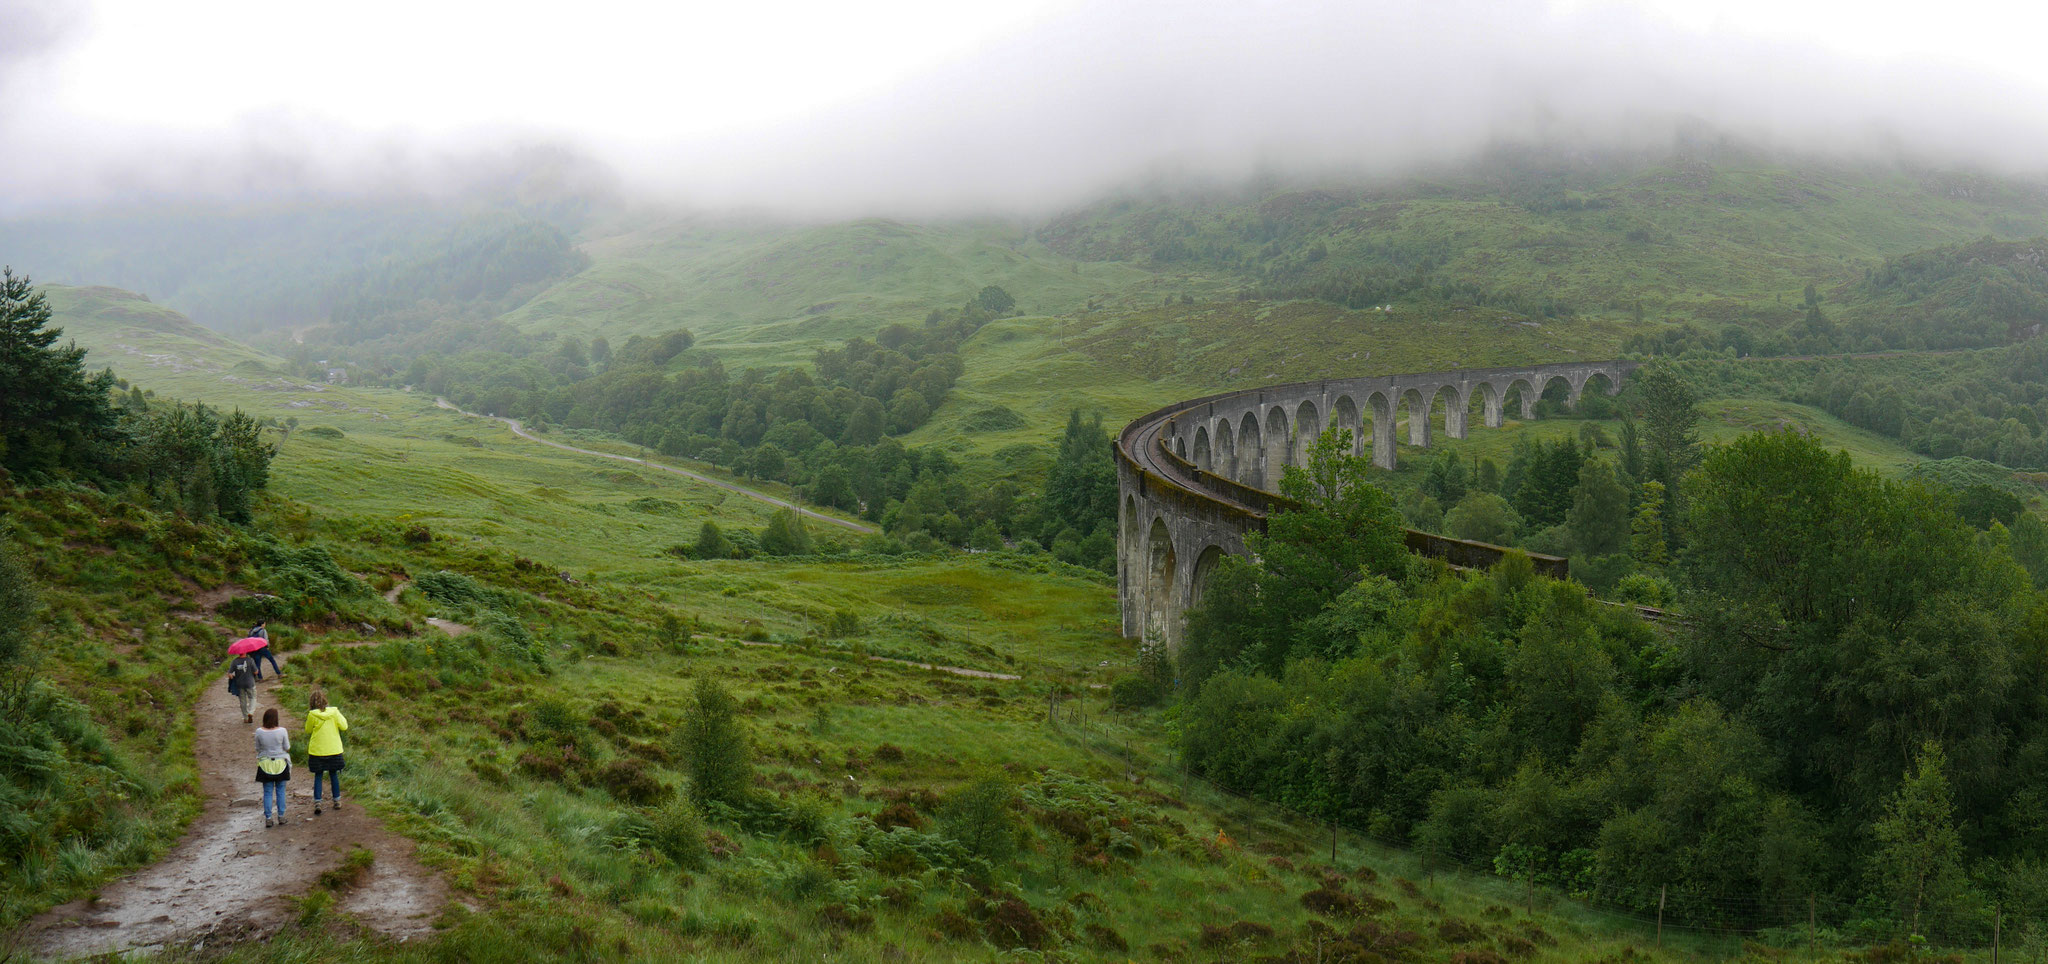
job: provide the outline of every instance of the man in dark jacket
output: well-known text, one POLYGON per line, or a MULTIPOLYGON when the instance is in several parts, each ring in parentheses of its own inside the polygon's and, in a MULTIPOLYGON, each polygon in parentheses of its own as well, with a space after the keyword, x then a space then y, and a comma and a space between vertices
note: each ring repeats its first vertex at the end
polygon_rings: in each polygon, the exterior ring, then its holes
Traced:
MULTIPOLYGON (((264 660, 269 662, 275 676, 279 678, 283 675, 272 647, 266 646, 261 649, 254 651, 253 655, 256 665, 255 679, 260 682, 263 678, 261 666, 264 660)), ((257 622, 247 635, 268 641, 267 620, 257 622)))
POLYGON ((249 654, 236 655, 229 667, 229 688, 238 698, 245 717, 245 723, 254 724, 253 714, 255 690, 255 682, 254 675, 255 661, 249 654))

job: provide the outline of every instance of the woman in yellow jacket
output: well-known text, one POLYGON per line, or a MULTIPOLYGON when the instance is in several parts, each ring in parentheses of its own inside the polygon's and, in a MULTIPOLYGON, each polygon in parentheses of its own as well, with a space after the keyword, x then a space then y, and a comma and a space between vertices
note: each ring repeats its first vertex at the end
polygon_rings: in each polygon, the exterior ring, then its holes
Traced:
POLYGON ((307 737, 307 761, 312 777, 315 816, 321 815, 321 774, 327 774, 331 789, 332 807, 338 811, 340 804, 339 773, 344 767, 342 732, 348 729, 347 721, 338 708, 329 707, 323 690, 315 689, 310 695, 311 710, 308 715, 305 730, 307 737))

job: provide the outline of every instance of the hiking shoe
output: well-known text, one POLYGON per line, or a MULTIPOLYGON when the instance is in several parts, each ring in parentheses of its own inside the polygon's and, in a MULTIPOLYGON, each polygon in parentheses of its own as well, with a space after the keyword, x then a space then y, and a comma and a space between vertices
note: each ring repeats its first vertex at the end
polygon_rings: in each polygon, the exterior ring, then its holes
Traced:
POLYGON ((322 811, 321 807, 317 803, 313 811, 314 816, 318 816, 321 815, 322 811))
POLYGON ((274 826, 273 818, 266 816, 265 819, 265 827, 270 828, 274 826))
POLYGON ((330 803, 330 808, 338 812, 341 807, 340 799, 336 798, 330 803))

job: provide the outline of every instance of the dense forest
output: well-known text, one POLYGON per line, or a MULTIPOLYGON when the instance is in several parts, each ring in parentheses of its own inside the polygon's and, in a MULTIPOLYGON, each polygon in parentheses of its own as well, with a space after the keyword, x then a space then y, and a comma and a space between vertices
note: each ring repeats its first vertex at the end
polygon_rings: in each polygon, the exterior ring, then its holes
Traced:
MULTIPOLYGON (((684 330, 653 338, 636 336, 616 348, 603 338, 562 337, 543 348, 526 339, 507 350, 472 348, 417 357, 403 370, 364 378, 418 386, 474 410, 520 418, 543 430, 553 427, 602 432, 663 455, 727 467, 742 477, 788 483, 811 502, 879 521, 891 537, 913 548, 935 543, 986 549, 1022 542, 1048 549, 1063 561, 1109 571, 1114 554, 1114 478, 1106 432, 1098 416, 1084 422, 1077 413, 1065 431, 1042 492, 1031 481, 967 472, 943 451, 910 449, 895 438, 922 426, 947 396, 964 368, 959 345, 988 321, 1014 309, 1014 300, 999 287, 990 286, 957 310, 932 312, 921 325, 893 324, 876 334, 817 352, 809 369, 728 371, 713 354, 692 350, 693 338, 684 330)), ((730 548, 702 537, 686 551, 720 553, 730 548)))
POLYGON ((1685 355, 1673 364, 1704 397, 1777 397, 1819 407, 1851 424, 1894 439, 1918 453, 1937 460, 1969 459, 2030 472, 2048 471, 2048 339, 2032 338, 2006 347, 1965 351, 1862 357, 1818 357, 1807 359, 1734 359, 1697 354, 1685 355))
MULTIPOLYGON (((2012 533, 1972 529, 1945 488, 1884 480, 1800 435, 1760 434, 1700 452, 1697 467, 1681 476, 1685 499, 1668 568, 1691 620, 1659 631, 1513 559, 1485 575, 1460 575, 1401 550, 1399 509, 1338 439, 1325 438, 1305 468, 1290 467, 1280 488, 1304 508, 1276 515, 1248 559, 1225 559, 1191 621, 1179 665, 1182 750, 1190 767, 1219 783, 1471 865, 1646 912, 1666 901, 1673 919, 1749 929, 1800 921, 1814 899, 1830 925, 1880 939, 1903 932, 1972 939, 1988 931, 1993 903, 2012 915, 2048 913, 2048 844, 2036 781, 2048 752, 2048 601, 2018 561, 2012 533)), ((2036 524, 2026 550, 2039 567, 2048 554, 2036 524)))

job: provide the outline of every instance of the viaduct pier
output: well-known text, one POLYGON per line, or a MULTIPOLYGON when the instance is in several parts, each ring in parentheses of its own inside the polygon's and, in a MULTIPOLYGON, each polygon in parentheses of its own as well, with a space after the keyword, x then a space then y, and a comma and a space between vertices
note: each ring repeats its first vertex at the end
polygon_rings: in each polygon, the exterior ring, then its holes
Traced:
MULTIPOLYGON (((1442 434, 1465 439, 1475 403, 1487 428, 1501 427, 1511 395, 1523 420, 1536 418, 1536 402, 1550 387, 1562 383, 1566 407, 1575 407, 1588 386, 1613 396, 1637 363, 1608 361, 1426 373, 1304 382, 1219 394, 1173 404, 1134 420, 1121 431, 1114 448, 1119 482, 1118 585, 1123 635, 1178 648, 1186 611, 1198 607, 1209 577, 1224 554, 1247 555, 1245 536, 1265 529, 1267 515, 1291 505, 1274 491, 1285 466, 1303 464, 1310 444, 1329 426, 1350 429, 1356 455, 1371 454, 1374 465, 1391 470, 1397 462, 1397 409, 1405 410, 1407 445, 1426 449, 1431 443, 1439 407, 1442 434)), ((1500 555, 1500 548, 1411 531, 1409 548, 1463 565, 1486 566, 1500 555)), ((1562 560, 1538 560, 1562 576, 1562 560)))

